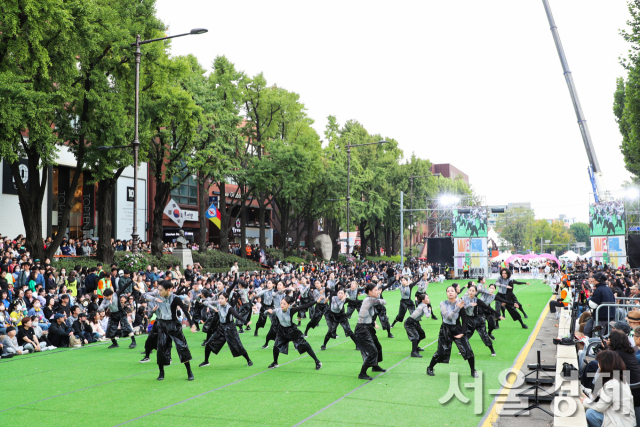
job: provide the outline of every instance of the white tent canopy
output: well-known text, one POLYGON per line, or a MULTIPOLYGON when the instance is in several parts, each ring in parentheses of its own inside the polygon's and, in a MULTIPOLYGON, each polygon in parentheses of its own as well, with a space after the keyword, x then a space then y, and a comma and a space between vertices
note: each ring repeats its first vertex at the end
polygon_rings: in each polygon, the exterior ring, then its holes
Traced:
POLYGON ((580 256, 579 257, 580 260, 587 260, 592 257, 592 252, 590 251, 580 256))
POLYGON ((575 261, 579 256, 578 254, 570 250, 559 257, 560 260, 568 260, 575 261))
POLYGON ((501 262, 512 256, 512 253, 509 251, 505 252, 504 252, 490 260, 495 261, 501 262))

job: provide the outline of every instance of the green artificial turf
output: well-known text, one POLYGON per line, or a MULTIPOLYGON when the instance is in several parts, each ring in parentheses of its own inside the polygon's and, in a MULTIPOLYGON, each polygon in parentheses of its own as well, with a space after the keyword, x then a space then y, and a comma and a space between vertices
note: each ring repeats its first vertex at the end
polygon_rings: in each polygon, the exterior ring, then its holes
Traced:
MULTIPOLYGON (((242 357, 232 358, 226 347, 218 356, 212 354, 209 367, 196 367, 204 359, 203 334, 185 331, 193 355, 192 366, 196 380, 188 383, 185 370, 174 351, 174 364, 166 368, 165 380, 158 383, 154 352, 150 363, 139 364, 146 336, 139 336, 137 349, 128 349, 129 339, 120 340, 120 348, 107 350, 108 343, 77 349, 64 349, 0 360, 0 422, 9 425, 83 426, 112 426, 127 422, 132 426, 186 426, 213 425, 238 426, 292 426, 304 420, 303 426, 352 425, 387 426, 432 425, 465 427, 477 425, 495 397, 490 391, 499 389, 498 374, 510 366, 534 329, 536 323, 550 296, 550 288, 539 281, 533 281, 531 286, 518 286, 515 290, 529 317, 527 331, 508 317, 494 333, 497 357, 492 357, 476 333, 470 341, 476 357, 476 369, 483 371, 481 414, 474 414, 474 389, 464 387, 464 383, 472 383, 468 365, 453 348, 450 365, 437 364, 435 377, 427 377, 426 369, 435 350, 441 320, 423 319, 422 324, 427 337, 420 346, 427 346, 422 359, 410 358, 411 344, 401 323, 391 329, 396 338, 389 340, 383 330, 378 331, 384 358, 380 365, 390 370, 369 382, 356 379, 363 360, 351 342, 338 327, 339 339, 330 340, 327 351, 319 351, 326 331, 326 322, 310 332, 308 340, 324 365, 320 371, 315 371, 313 361, 307 354, 300 356, 290 344, 289 355, 280 355, 278 369, 266 370, 272 359, 272 342, 267 350, 260 349, 268 329, 261 329, 257 338, 250 332, 240 336, 255 366, 249 368, 242 357), (460 392, 471 400, 466 405, 454 398, 447 404, 437 402, 448 391, 451 372, 459 372, 460 392)), ((429 293, 437 317, 439 302, 446 299, 445 288, 451 281, 441 284, 430 284, 429 293)), ((391 322, 398 311, 399 291, 383 293, 391 322)), ((357 313, 350 320, 354 329, 357 313)))

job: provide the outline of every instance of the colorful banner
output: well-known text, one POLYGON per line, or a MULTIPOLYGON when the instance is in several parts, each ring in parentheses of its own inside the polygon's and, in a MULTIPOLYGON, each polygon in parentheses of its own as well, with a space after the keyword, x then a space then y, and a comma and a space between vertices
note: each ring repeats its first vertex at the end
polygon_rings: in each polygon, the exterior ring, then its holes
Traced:
POLYGON ((613 264, 617 268, 624 264, 626 264, 627 260, 625 241, 625 236, 607 236, 603 237, 591 237, 592 260, 608 264, 613 264))
POLYGON ((220 211, 216 208, 216 204, 212 203, 207 210, 205 214, 206 218, 207 218, 216 226, 220 229, 221 225, 221 216, 220 211))
POLYGON ((464 277, 464 267, 465 261, 469 266, 469 271, 470 277, 486 276, 488 270, 487 243, 487 238, 454 238, 454 265, 456 277, 464 277))
POLYGON ((590 204, 589 211, 589 224, 590 236, 603 236, 626 235, 624 204, 622 201, 611 201, 605 202, 590 204))
POLYGON ((453 209, 452 212, 453 219, 452 220, 453 237, 479 237, 477 238, 487 237, 488 233, 487 220, 487 214, 486 207, 470 207, 464 208, 453 209))

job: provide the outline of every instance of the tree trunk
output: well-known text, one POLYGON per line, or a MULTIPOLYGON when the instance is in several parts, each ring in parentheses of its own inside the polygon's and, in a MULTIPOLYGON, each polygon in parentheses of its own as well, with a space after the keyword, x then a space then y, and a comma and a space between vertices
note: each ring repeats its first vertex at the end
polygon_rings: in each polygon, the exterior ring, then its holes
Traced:
POLYGON ((391 253, 390 236, 390 232, 388 228, 385 225, 384 229, 385 251, 385 255, 390 257, 391 253))
POLYGON ((206 212, 208 208, 208 196, 207 192, 205 188, 205 183, 207 178, 202 172, 198 172, 198 184, 199 206, 199 225, 200 229, 199 236, 199 240, 198 244, 200 253, 205 253, 207 249, 206 250, 207 236, 207 229, 209 220, 206 217, 206 212))
POLYGON ((219 198, 219 210, 221 215, 220 236, 220 250, 224 252, 228 252, 229 241, 228 236, 229 232, 229 228, 231 209, 227 210, 226 203, 226 183, 220 181, 219 186, 220 193, 219 198))
POLYGON ((97 198, 100 202, 97 207, 98 213, 98 231, 97 260, 102 262, 107 266, 113 263, 115 249, 111 243, 112 232, 113 228, 112 217, 112 199, 115 186, 118 179, 124 170, 124 168, 120 168, 113 177, 107 178, 99 182, 98 189, 97 198))
POLYGON ((306 241, 307 251, 311 253, 312 254, 314 253, 313 242, 313 224, 314 220, 313 219, 309 219, 305 221, 306 231, 306 241))
POLYGON ((359 226, 359 231, 361 239, 361 247, 360 254, 361 252, 361 257, 367 255, 367 242, 368 240, 366 234, 365 234, 367 222, 366 220, 361 220, 359 226))
POLYGON ((394 256, 398 254, 397 242, 397 238, 396 234, 398 234, 394 231, 391 231, 391 246, 392 244, 391 250, 392 255, 394 255, 394 256))
POLYGON ((246 258, 246 227, 247 219, 246 214, 247 208, 246 203, 247 201, 243 199, 243 202, 240 208, 241 228, 241 233, 240 254, 242 258, 246 258))
POLYGON ((262 250, 266 249, 266 230, 265 219, 266 205, 265 198, 263 194, 259 194, 259 198, 258 203, 259 207, 258 211, 259 215, 259 245, 262 250))
POLYGON ((375 230, 375 235, 374 239, 375 245, 375 252, 374 250, 375 255, 379 257, 380 255, 380 221, 378 220, 375 225, 374 232, 375 230))

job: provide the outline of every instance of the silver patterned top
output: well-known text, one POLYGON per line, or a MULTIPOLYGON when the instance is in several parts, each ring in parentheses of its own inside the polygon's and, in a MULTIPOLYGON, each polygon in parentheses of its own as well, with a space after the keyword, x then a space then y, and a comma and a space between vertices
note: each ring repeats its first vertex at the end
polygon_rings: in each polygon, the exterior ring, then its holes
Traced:
POLYGON ((455 325, 458 318, 460 314, 460 308, 456 304, 458 300, 452 303, 447 300, 440 302, 441 315, 444 323, 451 325, 455 325))
POLYGON ((373 322, 374 308, 375 305, 386 305, 386 301, 384 299, 369 297, 368 295, 363 301, 360 309, 357 323, 362 324, 370 324, 373 322))

